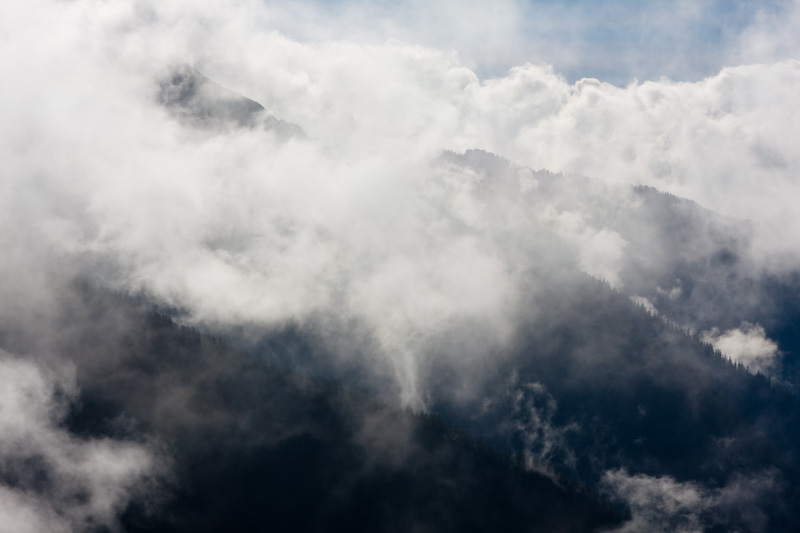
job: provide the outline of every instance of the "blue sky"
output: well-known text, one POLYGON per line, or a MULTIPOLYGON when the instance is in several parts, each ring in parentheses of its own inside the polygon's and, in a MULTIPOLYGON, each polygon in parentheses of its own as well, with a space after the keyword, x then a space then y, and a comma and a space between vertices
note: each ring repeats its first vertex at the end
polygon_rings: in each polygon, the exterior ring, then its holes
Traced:
POLYGON ((635 78, 639 81, 662 78, 691 81, 715 74, 720 68, 735 63, 741 54, 742 36, 766 19, 779 18, 782 10, 792 8, 793 3, 779 0, 752 1, 688 0, 639 2, 630 0, 512 0, 459 2, 444 0, 429 2, 406 0, 395 2, 360 0, 305 0, 287 12, 279 0, 265 0, 266 4, 283 13, 275 18, 276 29, 301 39, 350 39, 376 42, 392 38, 458 51, 465 62, 484 77, 501 76, 512 66, 526 62, 551 64, 571 82, 586 76, 624 86, 635 78))

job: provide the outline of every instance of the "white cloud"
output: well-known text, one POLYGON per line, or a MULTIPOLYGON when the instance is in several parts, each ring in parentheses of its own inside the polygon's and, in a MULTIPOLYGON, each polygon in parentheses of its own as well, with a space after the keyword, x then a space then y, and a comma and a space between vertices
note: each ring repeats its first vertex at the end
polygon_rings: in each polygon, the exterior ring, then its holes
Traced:
POLYGON ((664 289, 660 287, 660 286, 656 288, 656 291, 659 295, 667 297, 670 300, 676 300, 682 296, 683 292, 682 282, 678 279, 673 287, 669 289, 664 289))
POLYGON ((67 410, 77 391, 73 380, 44 369, 33 362, 0 352, 0 531, 9 533, 47 531, 78 531, 102 525, 114 528, 118 517, 132 497, 141 496, 160 472, 160 460, 147 445, 108 438, 88 439, 75 436, 61 426, 67 410))
POLYGON ((496 391, 482 399, 480 411, 477 416, 497 417, 501 420, 496 429, 502 438, 513 440, 521 449, 521 458, 526 469, 537 472, 550 477, 558 484, 559 476, 555 470, 572 469, 576 467, 577 458, 569 443, 570 436, 581 431, 578 424, 574 422, 560 425, 555 422, 558 409, 558 403, 545 386, 538 382, 520 383, 519 374, 514 369, 505 380, 504 387, 499 395, 496 391))
POLYGON ((659 316, 659 313, 657 309, 650 300, 645 297, 639 296, 632 296, 631 299, 632 301, 646 310, 650 315, 655 316, 659 316))
POLYGON ((742 363, 753 371, 769 372, 779 352, 777 344, 766 336, 765 330, 761 325, 744 322, 739 327, 721 332, 717 327, 701 333, 701 339, 711 345, 736 362, 742 363))
POLYGON ((550 215, 557 232, 568 242, 574 244, 578 252, 580 268, 595 277, 605 280, 614 288, 620 288, 622 284, 619 275, 619 270, 624 259, 624 249, 628 243, 616 232, 607 228, 595 228, 585 222, 582 215, 576 212, 564 211, 550 215))
MULTIPOLYGON (((0 151, 3 167, 0 225, 8 254, 1 268, 16 282, 1 289, 21 301, 18 284, 40 294, 36 276, 53 264, 78 270, 97 269, 112 286, 142 291, 190 312, 190 319, 212 327, 239 324, 271 325, 326 317, 340 334, 352 320, 366 325, 380 350, 374 363, 394 375, 405 401, 418 404, 424 396, 425 351, 449 328, 462 327, 473 335, 476 354, 505 341, 517 315, 520 288, 531 281, 522 274, 531 263, 544 260, 548 228, 568 240, 577 266, 618 286, 627 244, 621 236, 583 210, 537 189, 538 176, 513 177, 507 190, 489 195, 493 178, 432 163, 443 149, 487 148, 531 167, 585 173, 616 186, 645 182, 697 200, 721 212, 762 220, 763 233, 750 258, 761 268, 781 268, 800 252, 791 233, 768 241, 775 223, 794 229, 800 216, 795 204, 800 156, 793 139, 800 138, 800 61, 732 67, 698 83, 650 82, 620 88, 586 78, 572 85, 547 65, 522 65, 500 78, 481 80, 454 52, 399 42, 364 42, 357 39, 303 42, 266 30, 274 13, 257 2, 140 2, 132 5, 86 1, 59 3, 38 1, 5 3, 1 26, 0 68, 12 79, 1 102, 0 151), (260 101, 275 115, 300 124, 314 140, 278 144, 266 133, 252 130, 201 137, 174 121, 155 103, 156 78, 178 63, 192 63, 219 82, 260 101)), ((546 254, 568 254, 554 245, 546 254)))
POLYGON ((664 78, 695 81, 714 73, 727 64, 773 61, 793 56, 786 52, 796 40, 792 32, 791 15, 796 13, 796 3, 777 0, 716 2, 712 0, 684 0, 673 2, 649 2, 521 0, 474 0, 467 3, 450 0, 376 2, 368 0, 307 0, 288 3, 267 0, 262 29, 276 30, 302 42, 347 40, 364 44, 381 44, 391 39, 421 44, 427 47, 457 51, 469 67, 484 76, 501 76, 511 67, 529 62, 551 64, 573 81, 586 76, 595 77, 623 86, 634 79, 653 80, 664 78))
POLYGON ((772 62, 779 59, 796 58, 800 55, 800 39, 796 30, 800 21, 800 3, 796 0, 789 0, 779 4, 779 9, 769 9, 766 5, 758 11, 752 23, 743 30, 736 47, 731 50, 730 61, 751 63, 756 62, 772 62))
POLYGON ((631 474, 621 469, 605 472, 601 482, 607 494, 626 502, 631 512, 632 518, 614 531, 618 533, 699 533, 713 526, 736 523, 755 533, 766 530, 767 516, 761 509, 767 499, 779 489, 779 472, 772 470, 762 471, 749 476, 733 475, 725 485, 718 488, 710 488, 695 482, 680 482, 669 476, 657 477, 644 474, 631 474))

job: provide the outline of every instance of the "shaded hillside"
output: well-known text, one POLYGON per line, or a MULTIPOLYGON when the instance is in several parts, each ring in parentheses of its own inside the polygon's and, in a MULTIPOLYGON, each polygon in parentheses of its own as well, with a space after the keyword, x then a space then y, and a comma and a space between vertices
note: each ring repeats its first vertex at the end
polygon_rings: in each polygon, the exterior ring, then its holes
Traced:
POLYGON ((50 356, 75 358, 80 397, 67 422, 71 432, 86 437, 138 435, 156 439, 171 467, 160 492, 152 493, 154 501, 133 503, 122 519, 128 531, 439 531, 590 531, 619 519, 615 511, 585 493, 563 489, 544 476, 530 473, 433 416, 398 410, 329 382, 303 378, 274 368, 148 310, 148 306, 85 288, 66 297, 56 330, 35 338, 7 329, 0 338, 4 346, 18 352, 36 353, 41 337, 51 337, 59 353, 50 356))
MULTIPOLYGON (((544 471, 606 493, 620 495, 618 487, 609 487, 608 478, 621 471, 632 480, 638 475, 658 486, 673 483, 681 490, 695 490, 715 494, 699 508, 685 511, 708 531, 788 531, 800 527, 800 445, 800 403, 787 387, 765 376, 752 374, 740 363, 732 362, 707 344, 639 306, 607 284, 576 271, 552 273, 531 273, 538 278, 526 299, 530 312, 520 324, 510 345, 491 354, 491 363, 479 366, 432 352, 428 371, 431 408, 446 420, 490 440, 496 448, 516 454, 530 469, 544 471)), ((331 369, 326 348, 310 328, 294 326, 269 334, 255 350, 286 365, 297 364, 327 376, 331 369)), ((668 494, 647 498, 654 505, 668 494)), ((346 368, 335 375, 348 380, 346 368)), ((355 372, 349 379, 361 380, 355 372)))
POLYGON ((443 160, 460 168, 479 173, 483 177, 478 194, 488 203, 498 203, 514 197, 512 205, 553 227, 568 239, 575 236, 560 226, 566 219, 577 224, 582 237, 601 236, 607 239, 577 243, 584 247, 616 245, 618 256, 610 255, 608 269, 590 273, 599 277, 610 273, 621 293, 647 301, 652 309, 673 322, 692 329, 699 334, 717 329, 721 333, 749 324, 763 325, 765 337, 777 343, 778 351, 764 362, 772 374, 795 386, 799 383, 800 337, 797 326, 800 315, 800 271, 786 267, 768 270, 759 256, 756 227, 752 222, 723 216, 686 199, 645 186, 631 188, 606 184, 583 176, 557 174, 520 167, 496 155, 479 150, 468 150, 464 154, 444 153, 443 160))
POLYGON ((763 325, 767 337, 776 341, 780 350, 780 356, 773 370, 774 374, 795 387, 799 385, 798 366, 800 359, 800 333, 797 325, 800 318, 800 271, 794 270, 771 272, 755 267, 751 255, 755 240, 754 229, 748 222, 729 219, 707 210, 693 202, 646 187, 639 187, 634 190, 643 201, 632 216, 637 224, 617 223, 618 227, 647 227, 649 232, 637 236, 650 242, 637 242, 634 234, 629 235, 638 255, 624 276, 629 286, 625 291, 647 296, 662 313, 680 323, 691 324, 699 331, 717 327, 723 329, 738 327, 743 321, 763 325), (650 249, 660 249, 658 261, 645 257, 650 249))
POLYGON ((800 499, 800 406, 796 397, 763 375, 754 375, 681 330, 652 315, 603 282, 575 274, 571 283, 541 290, 531 298, 545 311, 520 326, 518 337, 509 353, 498 356, 499 367, 485 384, 482 396, 471 407, 443 402, 439 410, 483 435, 495 435, 495 442, 528 456, 533 463, 556 469, 562 475, 596 487, 611 471, 618 470, 720 488, 743 479, 752 479, 753 489, 742 489, 740 499, 705 525, 721 524, 722 530, 763 531, 787 531, 800 527, 797 503, 800 499))

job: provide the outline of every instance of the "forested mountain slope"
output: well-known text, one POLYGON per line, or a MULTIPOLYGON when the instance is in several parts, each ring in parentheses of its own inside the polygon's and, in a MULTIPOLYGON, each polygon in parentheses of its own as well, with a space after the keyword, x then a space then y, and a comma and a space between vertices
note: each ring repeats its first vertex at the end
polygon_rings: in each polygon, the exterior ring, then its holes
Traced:
MULTIPOLYGON (((489 531, 589 531, 621 521, 620 511, 573 486, 559 485, 542 475, 525 471, 522 465, 432 415, 399 409, 334 383, 301 376, 268 365, 253 356, 233 350, 223 342, 178 325, 146 304, 81 285, 64 297, 62 311, 52 318, 47 336, 7 326, 0 336, 0 345, 6 350, 39 358, 73 359, 79 391, 64 422, 69 433, 80 439, 132 438, 149 443, 166 466, 147 495, 131 502, 121 517, 126 531, 489 531)), ((17 481, 21 489, 47 492, 49 467, 41 466, 39 482, 17 481)))

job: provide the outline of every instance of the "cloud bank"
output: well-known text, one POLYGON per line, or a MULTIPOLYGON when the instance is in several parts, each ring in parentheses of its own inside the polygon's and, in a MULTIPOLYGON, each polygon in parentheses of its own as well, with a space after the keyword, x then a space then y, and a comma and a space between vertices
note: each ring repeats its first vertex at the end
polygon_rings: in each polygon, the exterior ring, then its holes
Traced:
POLYGON ((72 265, 116 287, 146 293, 187 312, 188 319, 211 327, 238 324, 270 325, 325 317, 334 329, 352 320, 366 325, 384 359, 376 363, 399 380, 404 402, 419 402, 425 392, 417 390, 422 354, 445 329, 469 323, 475 332, 477 353, 507 339, 525 266, 538 260, 537 244, 523 244, 527 236, 553 234, 566 241, 578 267, 617 286, 628 243, 618 233, 536 191, 542 180, 521 174, 510 179, 511 189, 486 195, 487 176, 436 162, 443 149, 487 148, 526 166, 595 176, 625 203, 635 202, 621 187, 642 182, 685 196, 726 215, 753 219, 759 232, 752 248, 743 250, 758 271, 787 269, 797 255, 798 189, 800 105, 794 95, 800 83, 800 61, 735 66, 697 83, 661 81, 618 87, 585 78, 572 85, 548 66, 525 64, 498 78, 480 79, 455 53, 397 41, 379 44, 344 41, 301 42, 269 30, 270 9, 249 1, 223 7, 215 2, 106 4, 92 2, 56 3, 8 3, 1 66, 15 81, 3 102, 3 231, 6 247, 5 269, 25 268, 27 280, 46 264, 72 265), (172 118, 158 101, 158 82, 176 64, 190 64, 223 84, 260 102, 274 115, 299 124, 312 139, 281 142, 264 130, 246 128, 203 135, 172 118))

